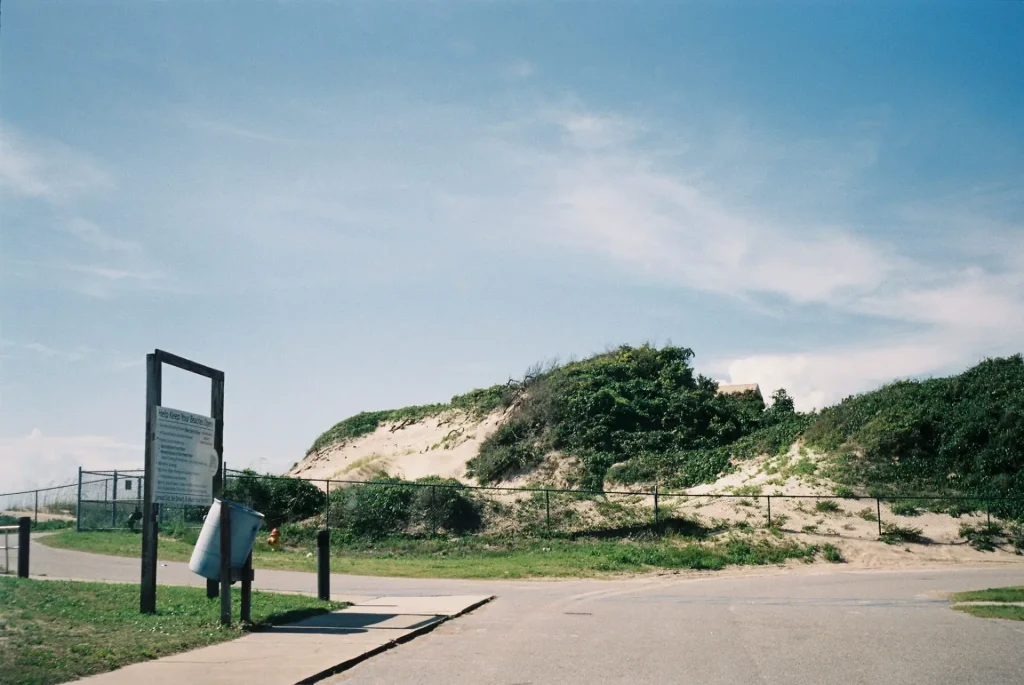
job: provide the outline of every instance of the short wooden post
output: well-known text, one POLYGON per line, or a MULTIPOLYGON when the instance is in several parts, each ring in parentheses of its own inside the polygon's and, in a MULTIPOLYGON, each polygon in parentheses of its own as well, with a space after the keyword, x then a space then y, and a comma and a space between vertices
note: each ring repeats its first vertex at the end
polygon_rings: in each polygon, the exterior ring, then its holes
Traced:
POLYGON ((318 558, 317 559, 317 576, 318 598, 323 601, 330 601, 330 531, 325 529, 318 532, 317 537, 318 558))
POLYGON ((21 517, 18 521, 19 528, 18 533, 18 565, 17 574, 19 578, 29 578, 30 531, 32 520, 30 517, 21 517))

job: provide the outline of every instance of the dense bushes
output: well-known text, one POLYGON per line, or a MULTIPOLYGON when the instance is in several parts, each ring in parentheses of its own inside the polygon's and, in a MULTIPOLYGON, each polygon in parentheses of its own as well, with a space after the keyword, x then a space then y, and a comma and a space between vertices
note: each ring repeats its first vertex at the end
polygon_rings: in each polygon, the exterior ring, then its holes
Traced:
POLYGON ((1024 496, 1024 360, 1018 356, 987 360, 958 376, 922 381, 903 381, 845 400, 837 406, 825 409, 804 435, 809 445, 828 451, 842 450, 837 477, 847 481, 881 485, 895 491, 980 494, 992 496, 1024 496))
POLYGON ((224 494, 225 498, 250 507, 263 514, 265 527, 274 528, 286 523, 302 521, 322 513, 325 501, 324 493, 314 484, 304 480, 289 478, 262 477, 252 470, 244 470, 241 475, 229 477, 224 494))
POLYGON ((693 353, 689 349, 669 346, 659 349, 647 345, 637 348, 623 346, 614 351, 552 369, 530 378, 508 421, 482 445, 479 455, 468 463, 469 473, 485 483, 499 481, 538 464, 546 452, 557 450, 580 458, 583 468, 576 478, 580 486, 600 490, 611 466, 633 458, 633 464, 615 471, 615 477, 631 483, 670 472, 682 481, 699 482, 717 476, 729 461, 728 445, 763 428, 795 417, 791 402, 783 392, 777 409, 766 411, 762 400, 756 394, 722 395, 712 380, 695 374, 690 364, 693 353))
POLYGON ((354 536, 376 538, 407 532, 439 532, 462 533, 475 531, 481 524, 480 505, 458 481, 431 476, 411 482, 383 476, 371 483, 347 486, 330 493, 330 521, 332 528, 340 528, 354 536))

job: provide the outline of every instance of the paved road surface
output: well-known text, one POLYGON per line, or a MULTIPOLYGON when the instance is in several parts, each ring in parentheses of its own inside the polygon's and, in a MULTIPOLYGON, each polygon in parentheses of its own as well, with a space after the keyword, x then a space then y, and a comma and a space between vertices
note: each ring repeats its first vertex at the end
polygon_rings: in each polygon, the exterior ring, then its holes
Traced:
MULTIPOLYGON (((817 565, 798 572, 696 579, 670 576, 604 581, 455 581, 333 576, 331 589, 344 596, 459 594, 496 594, 499 599, 414 641, 376 657, 327 682, 355 685, 442 684, 520 685, 585 683, 591 685, 703 683, 719 685, 840 683, 850 685, 970 683, 1004 685, 1024 683, 1024 623, 979 619, 951 611, 942 592, 1024 583, 1023 565, 985 569, 936 570, 892 572, 839 570, 817 565)), ((138 581, 139 561, 48 549, 34 544, 32 572, 71 578, 138 581)), ((257 570, 257 587, 315 593, 313 574, 257 570)), ((184 564, 170 563, 159 568, 160 583, 199 584, 184 564)))

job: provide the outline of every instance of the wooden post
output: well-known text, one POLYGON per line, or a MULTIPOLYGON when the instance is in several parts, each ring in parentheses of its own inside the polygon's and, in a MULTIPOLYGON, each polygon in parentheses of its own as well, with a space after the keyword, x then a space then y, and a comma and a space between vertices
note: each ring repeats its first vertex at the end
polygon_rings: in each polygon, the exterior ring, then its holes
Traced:
POLYGON ((221 499, 220 508, 220 623, 228 627, 231 623, 231 520, 230 507, 227 502, 221 499))
MULTIPOLYGON (((211 379, 211 418, 215 420, 214 437, 214 446, 218 459, 218 468, 213 477, 213 493, 215 498, 223 498, 224 491, 226 484, 225 463, 223 457, 223 422, 224 394, 224 380, 222 375, 221 377, 211 379)), ((218 581, 207 578, 207 597, 212 599, 218 596, 219 592, 218 581)))
POLYGON ((155 408, 161 403, 162 385, 161 365, 155 354, 147 354, 146 430, 144 447, 146 476, 144 487, 140 603, 140 613, 156 613, 156 582, 157 538, 156 523, 157 507, 154 503, 154 484, 152 475, 155 471, 153 448, 155 425, 155 408))
POLYGON ((317 561, 318 598, 323 601, 330 601, 330 531, 325 529, 318 532, 317 537, 318 558, 317 561))
MULTIPOLYGON (((18 562, 17 574, 19 578, 29 578, 29 572, 30 534, 32 519, 26 516, 18 519, 19 530, 18 531, 18 562)), ((9 569, 5 568, 8 573, 9 569)))
POLYGON ((240 606, 240 621, 247 624, 252 622, 251 617, 251 603, 253 574, 252 565, 252 552, 250 551, 242 571, 240 606))

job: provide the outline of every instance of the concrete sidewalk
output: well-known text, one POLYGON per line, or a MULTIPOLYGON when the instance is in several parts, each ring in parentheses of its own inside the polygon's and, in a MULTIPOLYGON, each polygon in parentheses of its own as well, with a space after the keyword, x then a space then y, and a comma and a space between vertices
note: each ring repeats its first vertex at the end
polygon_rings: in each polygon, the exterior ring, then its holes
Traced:
POLYGON ((381 597, 364 601, 341 610, 292 624, 277 626, 227 642, 151 661, 136 664, 80 681, 100 685, 180 685, 184 683, 257 683, 278 684, 311 683, 344 670, 372 656, 427 632, 443 622, 477 608, 494 597, 484 595, 459 596, 381 597))

